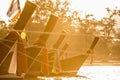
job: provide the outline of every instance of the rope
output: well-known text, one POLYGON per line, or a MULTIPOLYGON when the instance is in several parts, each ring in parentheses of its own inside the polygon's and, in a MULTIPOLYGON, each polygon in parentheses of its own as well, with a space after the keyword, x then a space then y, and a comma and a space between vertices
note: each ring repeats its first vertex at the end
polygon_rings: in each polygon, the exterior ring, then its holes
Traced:
MULTIPOLYGON (((48 48, 46 47, 46 49, 48 49, 48 50, 54 50, 54 51, 58 51, 59 50, 60 52, 64 52, 64 53, 79 53, 75 51, 63 50, 62 49, 56 49, 56 48, 48 48)), ((38 45, 31 45, 28 47, 45 48, 41 46, 38 46, 38 45)), ((3 40, 4 41, 14 42, 9 40, 3 40)), ((19 43, 19 44, 22 44, 22 43, 19 43)), ((2 39, 1 39, 2 40, 2 39)), ((27 47, 26 48, 27 48, 27 47)))
MULTIPOLYGON (((45 63, 40 61, 35 58, 32 57, 28 55, 22 54, 21 52, 19 53, 27 57, 28 57, 28 58, 33 60, 34 63, 35 61, 41 64, 48 65, 46 64, 45 63)), ((66 49, 66 51, 58 49, 48 48, 46 49, 48 49, 52 50, 50 49, 58 51, 57 50, 64 52, 73 53, 77 53, 73 51, 67 51, 66 49)), ((9 54, 7 54, 4 59, 0 65, 0 67, 5 60, 9 54)), ((37 48, 43 48, 45 47, 35 46, 37 48)), ((12 48, 7 45, 5 45, 6 47, 10 48, 12 48)), ((32 63, 30 67, 29 67, 27 72, 28 72, 30 68, 32 65, 32 63)), ((48 66, 51 68, 54 66, 50 65, 48 66)), ((4 41, 8 41, 12 42, 14 41, 6 40, 4 41)), ((31 48, 33 46, 32 44, 31 48)), ((39 54, 36 56, 37 57, 39 54)), ((21 42, 20 44, 22 44, 21 42)))
MULTIPOLYGON (((45 63, 38 60, 28 55, 22 54, 22 52, 18 52, 21 54, 27 57, 28 57, 28 58, 33 60, 33 63, 35 61, 39 63, 44 65, 48 65, 50 69, 51 68, 54 66, 52 65, 45 64, 45 63)), ((4 63, 5 60, 9 54, 7 54, 1 64, 0 65, 1 67, 2 63, 4 63)), ((12 48, 6 45, 4 46, 7 46, 8 48, 12 48)), ((63 71, 61 72, 66 72, 66 71, 61 70, 63 71)), ((31 68, 29 66, 28 70, 31 68)), ((72 71, 67 71, 67 72, 71 72, 72 71)), ((36 57, 37 57, 37 56, 36 55, 36 57)), ((32 64, 31 63, 31 65, 32 65, 32 64)), ((29 71, 27 71, 27 72, 28 72, 29 71)))
MULTIPOLYGON (((68 35, 72 36, 79 35, 90 36, 87 34, 88 35, 84 34, 80 34, 76 33, 78 34, 72 33, 66 33, 52 32, 46 32, 32 31, 27 31, 25 32, 35 33, 48 34, 49 34, 62 35, 60 34, 64 35, 68 35)), ((26 54, 22 54, 22 52, 18 52, 21 54, 33 60, 32 64, 30 66, 30 68, 29 66, 27 73, 35 61, 41 64, 47 65, 51 68, 54 66, 46 64, 45 63, 36 59, 36 58, 40 53, 34 58, 26 54)), ((58 51, 58 50, 62 52, 73 53, 79 53, 75 51, 70 51, 57 49, 51 48, 46 48, 50 50, 54 50, 58 51)), ((8 57, 9 53, 8 53, 0 64, 0 66, 3 64, 7 57, 8 57)), ((38 46, 34 46, 37 48, 43 48, 45 47, 38 46)), ((14 30, 18 32, 24 32, 21 30, 14 30)), ((1 40, 6 41, 13 42, 13 41, 1 39, 1 40)), ((11 48, 10 46, 4 44, 6 47, 11 48)), ((22 44, 21 42, 20 44, 22 44)), ((7 30, 7 29, 6 28, 6 30, 7 30)), ((9 31, 9 30, 8 29, 8 31, 9 31)), ((3 44, 3 43, 2 42, 2 44, 3 44)))
MULTIPOLYGON (((46 64, 45 63, 40 61, 35 58, 32 57, 28 55, 22 54, 22 52, 18 52, 21 54, 27 57, 28 57, 28 58, 33 60, 33 63, 35 61, 39 63, 44 65, 48 65, 50 69, 51 68, 54 66, 46 64)), ((5 60, 9 54, 9 52, 5 57, 0 65, 1 67, 2 63, 4 63, 5 60)), ((10 48, 12 47, 8 47, 10 46, 4 44, 6 47, 10 48)), ((31 68, 29 66, 28 70, 31 68)), ((40 47, 43 48, 45 47, 40 47)), ((54 49, 57 50, 59 49, 54 49)), ((39 54, 36 56, 37 57, 39 54)), ((32 64, 31 65, 32 67, 32 64)), ((27 72, 28 72, 29 71, 27 71, 27 72)))
MULTIPOLYGON (((8 53, 5 57, 0 64, 0 67, 2 65, 8 56, 9 55, 9 51, 8 53)), ((9 48, 9 46, 2 43, 4 45, 9 48)))
MULTIPOLYGON (((39 53, 37 55, 33 60, 31 64, 26 72, 26 74, 27 74, 32 66, 36 60, 36 59, 39 55, 40 54, 42 49, 41 49, 39 53)), ((41 62, 40 63, 41 65, 41 62)), ((46 63, 46 65, 47 65, 47 64, 46 63)))
MULTIPOLYGON (((41 34, 45 34, 58 35, 64 35, 77 36, 92 36, 88 33, 84 33, 84 34, 79 33, 81 34, 72 32, 65 31, 65 33, 59 32, 44 32, 36 31, 26 30, 23 32, 33 33, 39 34, 37 33, 41 34)), ((24 31, 22 30, 13 30, 18 32, 22 32, 24 31)), ((4 30, 9 31, 11 30, 4 29, 4 30)))
MULTIPOLYGON (((21 54, 33 60, 34 60, 39 63, 44 64, 44 63, 38 60, 33 58, 33 57, 23 54, 21 53, 23 52, 18 52, 21 54)), ((8 46, 4 44, 6 47, 10 48, 12 48, 8 46)), ((5 61, 5 58, 3 62, 2 60, 2 63, 1 62, 0 67, 4 61, 5 61)), ((8 54, 4 57, 6 58, 9 54, 8 54)), ((45 65, 46 65, 46 64, 45 63, 45 65)))

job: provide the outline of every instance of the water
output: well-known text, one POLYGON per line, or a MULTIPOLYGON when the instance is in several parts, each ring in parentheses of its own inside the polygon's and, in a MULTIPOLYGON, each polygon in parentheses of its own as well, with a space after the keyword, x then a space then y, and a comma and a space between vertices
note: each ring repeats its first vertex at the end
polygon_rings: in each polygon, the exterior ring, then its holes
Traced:
POLYGON ((81 76, 79 77, 51 77, 43 79, 45 80, 120 80, 120 66, 82 66, 79 71, 78 74, 79 75, 81 76))
POLYGON ((82 68, 81 66, 80 72, 79 70, 78 74, 83 75, 87 77, 85 80, 120 80, 120 66, 83 66, 82 68))

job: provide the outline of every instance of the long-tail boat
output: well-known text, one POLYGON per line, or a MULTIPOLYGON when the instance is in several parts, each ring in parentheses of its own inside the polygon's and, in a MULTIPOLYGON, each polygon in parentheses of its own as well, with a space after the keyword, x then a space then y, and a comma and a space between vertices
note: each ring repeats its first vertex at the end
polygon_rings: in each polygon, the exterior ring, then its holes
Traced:
POLYGON ((13 28, 13 30, 9 30, 11 31, 6 35, 6 37, 0 40, 0 80, 13 80, 17 79, 18 80, 22 78, 18 77, 20 76, 24 73, 26 73, 28 67, 27 66, 27 62, 26 51, 24 47, 24 45, 20 36, 21 33, 25 27, 29 19, 32 15, 36 7, 36 5, 29 1, 26 1, 24 8, 18 20, 13 28), (12 47, 16 44, 17 44, 17 52, 16 50, 17 56, 17 66, 16 73, 17 74, 13 75, 12 76, 8 73, 11 62, 12 57, 15 50, 14 48, 11 52, 12 47), (14 75, 18 75, 16 76, 14 75))
MULTIPOLYGON (((69 43, 68 45, 66 41, 66 43, 63 47, 62 50, 63 51, 58 52, 56 51, 60 46, 64 40, 66 36, 66 31, 63 30, 56 41, 54 41, 55 43, 53 45, 53 50, 47 50, 47 51, 43 49, 47 47, 46 45, 51 35, 47 33, 49 33, 52 32, 55 27, 56 23, 57 23, 58 17, 57 17, 53 15, 51 15, 44 31, 45 33, 46 34, 41 34, 37 39, 33 45, 26 48, 27 52, 27 53, 31 58, 28 59, 28 63, 30 67, 28 71, 29 76, 36 76, 40 75, 45 76, 52 76, 69 75, 69 73, 74 73, 75 76, 77 73, 77 72, 82 65, 85 61, 89 55, 90 51, 87 51, 86 54, 81 54, 81 53, 75 56, 69 57, 62 58, 64 57, 62 56, 65 56, 64 52, 61 52, 64 51, 69 47, 69 43)), ((95 37, 95 38, 92 43, 91 46, 89 45, 90 46, 89 50, 93 50, 95 46, 99 39, 99 37, 95 37)))
MULTIPOLYGON (((91 52, 94 48, 99 39, 99 37, 95 37, 88 51, 87 50, 85 54, 80 54, 76 56, 62 58, 61 56, 64 56, 64 52, 57 52, 55 51, 49 52, 47 49, 46 43, 50 36, 50 34, 43 34, 39 36, 33 45, 34 46, 29 46, 25 48, 25 47, 19 35, 20 33, 21 32, 11 31, 4 39, 0 41, 0 79, 5 80, 13 80, 13 78, 17 80, 25 78, 40 76, 61 76, 68 75, 69 71, 73 71, 71 72, 69 72, 73 75, 72 73, 76 74, 79 69, 85 61, 91 52), (10 51, 14 44, 18 44, 17 49, 19 51, 15 52, 17 53, 17 68, 16 73, 17 77, 14 77, 6 76, 6 74, 9 74, 8 71, 10 64, 10 62, 12 58, 13 52, 10 51), (22 77, 22 78, 19 77, 23 76, 22 77), (25 74, 24 76, 22 75, 25 74)), ((14 27, 14 30, 22 31, 27 23, 29 19, 33 13, 36 7, 34 4, 28 1, 27 1, 22 13, 20 16, 20 17, 14 27)), ((56 22, 57 24, 58 17, 51 15, 49 20, 44 31, 45 32, 52 32, 53 28, 54 29, 56 22)), ((64 40, 64 39, 66 36, 64 30, 54 45, 53 44, 53 49, 58 49, 64 40)), ((66 43, 63 47, 62 50, 66 50, 68 48, 69 44, 66 43)))

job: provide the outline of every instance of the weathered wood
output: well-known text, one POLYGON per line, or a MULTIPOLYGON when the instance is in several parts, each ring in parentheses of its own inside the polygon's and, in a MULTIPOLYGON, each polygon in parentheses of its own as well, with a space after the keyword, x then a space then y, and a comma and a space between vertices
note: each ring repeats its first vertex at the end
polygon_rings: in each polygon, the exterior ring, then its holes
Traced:
MULTIPOLYGON (((2 69, 7 69, 5 71, 8 71, 8 69, 4 68, 5 66, 3 67, 2 63, 4 59, 5 58, 12 47, 19 38, 20 37, 19 33, 16 32, 16 31, 13 31, 9 32, 9 33, 4 39, 0 41, 0 62, 1 66, 0 64, 0 70, 2 69)), ((24 29, 26 24, 27 24, 27 22, 31 16, 36 6, 32 3, 28 1, 27 1, 22 13, 20 16, 20 17, 17 22, 14 28, 16 30, 23 30, 24 29)), ((6 73, 8 72, 3 72, 1 70, 0 73, 6 73)), ((18 62, 18 66, 21 66, 20 62, 19 64, 18 62)), ((8 64, 5 65, 8 66, 10 65, 8 64)))
MULTIPOLYGON (((35 78, 37 75, 44 75, 44 73, 48 73, 49 72, 45 72, 42 70, 46 70, 42 68, 44 68, 49 65, 41 65, 44 64, 42 63, 47 64, 48 60, 47 62, 48 57, 47 52, 45 48, 43 50, 43 47, 46 47, 46 42, 50 35, 51 34, 44 34, 40 35, 37 39, 34 44, 35 45, 37 45, 36 49, 35 46, 34 47, 30 47, 26 48, 27 52, 27 54, 32 58, 28 58, 28 61, 29 65, 28 63, 29 70, 27 76, 30 76, 32 73, 35 78), (32 59, 36 59, 37 60, 32 60, 32 59), (42 46, 42 51, 41 49, 42 46)), ((53 15, 51 15, 44 31, 45 32, 52 32, 53 28, 54 28, 56 23, 57 23, 58 17, 57 17, 53 15)), ((46 69, 47 70, 47 67, 46 69)))
MULTIPOLYGON (((44 31, 45 32, 51 32, 55 26, 57 22, 58 19, 59 18, 53 15, 51 15, 46 27, 44 31)), ((48 38, 50 35, 51 34, 46 33, 39 36, 39 38, 43 40, 45 42, 46 42, 48 38)))
POLYGON ((17 22, 14 28, 16 30, 23 30, 25 27, 28 21, 32 15, 36 7, 37 6, 29 1, 28 0, 25 4, 24 8, 20 16, 20 17, 17 22))
POLYGON ((24 80, 23 77, 14 75, 10 74, 12 75, 8 74, 10 75, 0 75, 0 80, 24 80))

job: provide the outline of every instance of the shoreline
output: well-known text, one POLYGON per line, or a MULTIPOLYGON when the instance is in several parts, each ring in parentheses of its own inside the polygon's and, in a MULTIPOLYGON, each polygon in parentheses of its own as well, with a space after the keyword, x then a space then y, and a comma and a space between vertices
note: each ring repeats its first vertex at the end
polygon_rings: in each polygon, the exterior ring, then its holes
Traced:
POLYGON ((116 61, 113 60, 103 61, 96 60, 92 62, 94 63, 90 64, 90 60, 89 60, 85 61, 85 63, 81 66, 120 66, 120 61, 116 60, 118 61, 114 60, 116 61))

